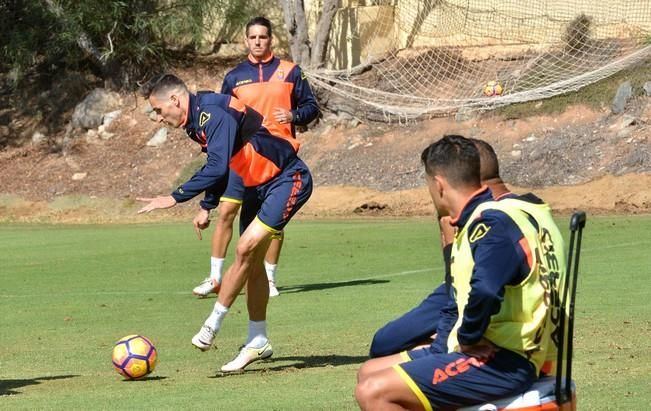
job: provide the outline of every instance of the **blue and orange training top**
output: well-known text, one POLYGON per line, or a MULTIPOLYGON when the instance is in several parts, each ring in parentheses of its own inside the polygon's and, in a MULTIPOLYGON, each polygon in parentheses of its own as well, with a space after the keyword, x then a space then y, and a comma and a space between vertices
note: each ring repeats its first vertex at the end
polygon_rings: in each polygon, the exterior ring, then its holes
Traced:
MULTIPOLYGON (((262 126, 262 115, 233 96, 210 92, 200 92, 195 95, 190 93, 188 111, 183 126, 189 137, 201 145, 202 151, 207 154, 207 162, 187 181, 180 186, 171 194, 177 202, 187 201, 201 193, 227 179, 229 167, 242 177, 245 186, 252 187, 264 184, 280 173, 281 170, 296 159, 296 153, 292 145, 285 140, 271 136, 262 126)), ((207 209, 215 208, 222 193, 206 193, 206 196, 200 205, 207 209)))
MULTIPOLYGON (((187 201, 205 191, 209 188, 228 178, 228 170, 231 157, 243 147, 246 140, 258 131, 261 125, 261 116, 250 109, 248 113, 245 105, 231 96, 208 92, 200 92, 189 96, 189 105, 185 119, 182 125, 190 138, 200 144, 202 151, 207 153, 207 162, 191 178, 180 186, 171 194, 177 202, 187 201)), ((209 208, 212 202, 207 196, 202 203, 202 207, 209 208)))
POLYGON ((306 125, 317 117, 319 113, 317 102, 307 81, 300 67, 294 63, 277 58, 272 55, 267 60, 260 62, 255 61, 251 56, 233 69, 225 76, 222 86, 222 93, 232 95, 259 112, 264 116, 263 127, 272 135, 289 140, 297 152, 299 145, 295 138, 295 125, 306 125), (278 107, 292 112, 293 118, 292 123, 282 124, 275 121, 272 112, 278 107))

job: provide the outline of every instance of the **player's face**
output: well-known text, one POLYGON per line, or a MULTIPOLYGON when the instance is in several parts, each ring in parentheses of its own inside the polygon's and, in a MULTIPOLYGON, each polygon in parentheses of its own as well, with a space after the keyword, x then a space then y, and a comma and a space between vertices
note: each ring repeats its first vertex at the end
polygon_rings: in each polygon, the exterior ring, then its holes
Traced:
POLYGON ((260 25, 254 25, 249 27, 246 36, 245 43, 252 57, 258 60, 266 60, 271 54, 272 37, 269 35, 267 27, 260 25))
POLYGON ((149 98, 150 105, 157 114, 157 121, 164 123, 169 126, 175 128, 180 127, 184 120, 185 114, 181 108, 178 96, 174 94, 168 95, 152 95, 149 98))

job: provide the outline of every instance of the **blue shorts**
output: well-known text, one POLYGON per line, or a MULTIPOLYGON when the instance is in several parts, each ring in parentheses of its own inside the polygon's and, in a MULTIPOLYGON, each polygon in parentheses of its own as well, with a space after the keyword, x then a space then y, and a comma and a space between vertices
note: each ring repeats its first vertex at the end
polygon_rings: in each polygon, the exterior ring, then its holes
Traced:
MULTIPOLYGON (((393 367, 421 401, 425 410, 440 409, 445 410, 458 408, 491 401, 501 398, 521 393, 528 389, 536 379, 535 367, 525 358, 513 352, 501 349, 488 362, 483 362, 465 354, 456 352, 451 353, 422 355, 393 367)), ((403 353, 405 359, 411 358, 410 354, 403 353)))
POLYGON ((370 357, 374 358, 398 353, 426 341, 436 332, 440 317, 440 311, 445 307, 449 300, 444 282, 430 294, 417 306, 400 317, 388 323, 376 332, 373 338, 370 348, 370 357))
POLYGON ((312 193, 312 179, 310 171, 303 161, 298 158, 282 170, 279 175, 263 185, 245 188, 240 218, 240 234, 242 234, 251 222, 256 219, 270 232, 274 235, 279 235, 293 216, 307 201, 312 193))
POLYGON ((235 172, 231 169, 229 169, 229 175, 228 184, 225 190, 219 200, 221 202, 229 202, 237 204, 242 204, 245 189, 243 181, 241 177, 235 172))

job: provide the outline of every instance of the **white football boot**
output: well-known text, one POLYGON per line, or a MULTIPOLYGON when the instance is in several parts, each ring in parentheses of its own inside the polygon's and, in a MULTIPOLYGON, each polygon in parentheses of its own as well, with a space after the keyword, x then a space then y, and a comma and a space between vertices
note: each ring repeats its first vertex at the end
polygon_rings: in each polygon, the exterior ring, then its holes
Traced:
POLYGON ((192 338, 192 343, 194 346, 202 351, 206 351, 209 350, 213 343, 216 335, 216 332, 209 326, 204 324, 201 328, 199 332, 192 338))
POLYGON ((269 297, 275 297, 279 295, 279 293, 278 289, 277 289, 274 281, 273 280, 269 280, 269 297))
POLYGON ((207 277, 197 286, 192 290, 193 294, 200 297, 207 297, 211 293, 218 293, 220 288, 220 283, 210 277, 207 277))
POLYGON ((260 348, 242 347, 236 357, 231 361, 221 367, 221 371, 227 373, 241 371, 250 364, 256 361, 262 360, 270 358, 273 354, 272 347, 268 341, 264 346, 260 348))

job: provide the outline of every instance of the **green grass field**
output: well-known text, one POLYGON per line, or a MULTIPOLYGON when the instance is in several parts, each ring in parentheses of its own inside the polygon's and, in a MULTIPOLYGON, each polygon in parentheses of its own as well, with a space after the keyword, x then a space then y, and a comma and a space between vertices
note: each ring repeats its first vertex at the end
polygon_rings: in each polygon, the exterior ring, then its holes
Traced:
MULTIPOLYGON (((432 218, 386 220, 294 222, 289 228, 279 274, 280 296, 269 303, 269 331, 275 354, 272 360, 252 365, 245 374, 221 376, 216 371, 235 354, 246 335, 247 317, 243 295, 238 299, 217 339, 218 349, 205 353, 193 349, 189 341, 213 306, 215 299, 195 299, 189 290, 207 274, 209 242, 197 242, 190 224, 108 225, 0 225, 0 301, 2 324, 0 334, 0 409, 136 409, 303 410, 356 410, 353 394, 357 369, 366 357, 371 336, 378 327, 422 300, 442 277, 438 235, 432 218), (150 337, 159 349, 159 364, 149 380, 126 382, 111 367, 110 354, 114 341, 133 332, 150 337)), ((651 216, 589 217, 582 255, 582 270, 578 290, 574 369, 581 410, 646 410, 651 408, 651 366, 648 361, 651 318, 649 279, 651 272, 651 216)), ((561 224, 568 231, 565 217, 561 224)))

